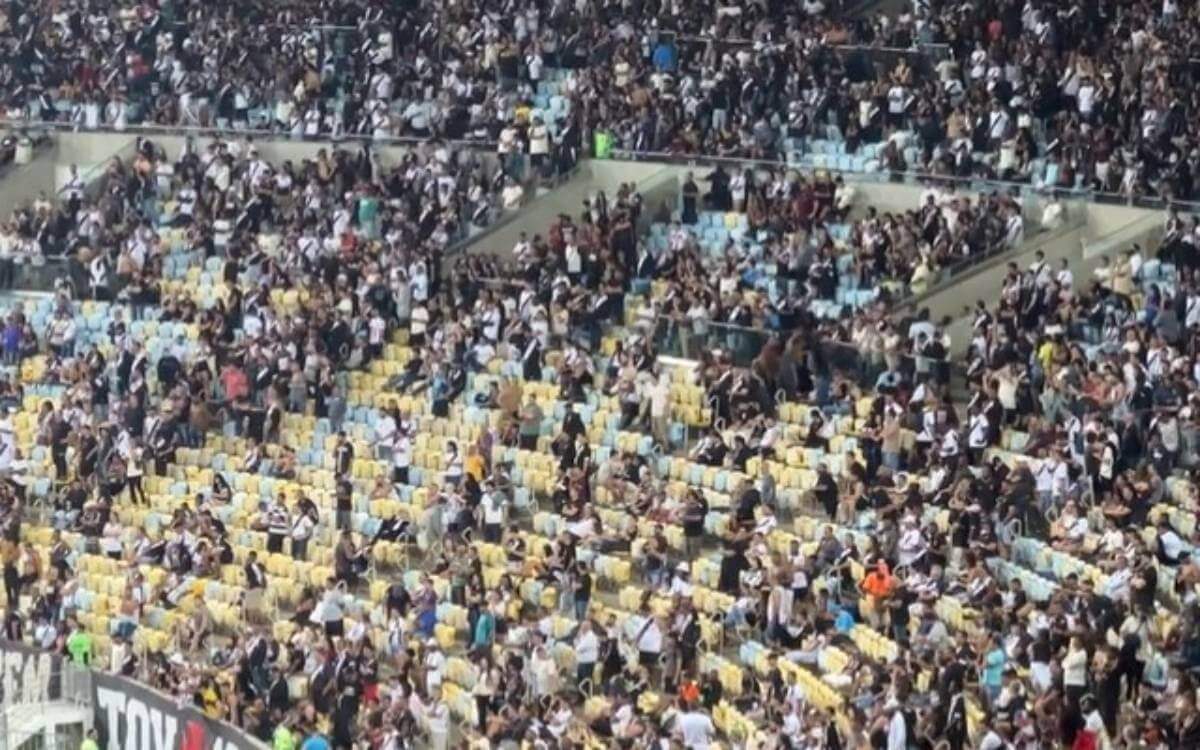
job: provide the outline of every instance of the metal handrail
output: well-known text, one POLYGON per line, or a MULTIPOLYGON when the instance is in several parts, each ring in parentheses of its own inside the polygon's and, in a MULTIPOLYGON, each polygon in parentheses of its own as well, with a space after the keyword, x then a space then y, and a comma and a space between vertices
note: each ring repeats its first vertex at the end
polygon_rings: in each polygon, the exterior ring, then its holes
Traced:
POLYGON ((911 170, 898 171, 885 170, 875 173, 839 169, 832 166, 808 168, 789 163, 782 159, 774 160, 700 154, 686 154, 613 148, 610 158, 617 160, 666 162, 673 164, 709 167, 739 167, 745 169, 781 170, 798 172, 823 170, 828 173, 861 182, 894 182, 897 177, 904 182, 923 182, 958 185, 979 192, 984 190, 979 185, 992 188, 995 193, 1003 190, 1061 194, 1067 197, 1078 195, 1090 195, 1093 191, 1033 185, 1027 182, 994 180, 911 170))
POLYGON ((76 123, 52 121, 0 118, 0 128, 22 131, 42 130, 71 133, 122 134, 152 136, 184 136, 242 140, 249 139, 288 141, 327 141, 337 143, 363 143, 378 147, 406 146, 410 147, 443 143, 462 148, 495 150, 497 141, 468 139, 447 139, 434 137, 390 136, 381 137, 351 133, 338 134, 327 132, 309 136, 293 136, 285 131, 256 128, 232 128, 146 124, 130 124, 120 129, 109 125, 94 128, 85 128, 76 123))
MULTIPOLYGON (((435 137, 387 136, 324 132, 313 135, 295 136, 283 131, 257 128, 232 128, 146 124, 130 124, 123 128, 108 126, 86 128, 71 122, 0 118, 0 128, 21 131, 41 130, 68 133, 105 133, 154 136, 185 136, 222 139, 252 139, 295 142, 359 143, 376 147, 411 147, 444 143, 457 148, 493 151, 499 146, 497 141, 482 139, 448 139, 435 137)), ((976 192, 1005 190, 1046 195, 1095 203, 1119 204, 1154 210, 1181 209, 1190 213, 1200 213, 1200 201, 1188 201, 1064 187, 908 170, 903 171, 885 170, 874 173, 842 170, 833 165, 819 168, 829 173, 860 182, 885 182, 900 178, 907 182, 919 181, 957 185, 976 192)), ((684 165, 752 167, 773 170, 781 169, 799 171, 803 168, 780 159, 770 160, 702 154, 681 154, 669 152, 613 149, 609 159, 629 161, 650 161, 684 165)))
POLYGON ((824 171, 851 181, 872 183, 893 182, 898 178, 904 183, 923 182, 934 184, 950 184, 977 192, 1015 191, 1027 194, 1037 194, 1092 203, 1119 204, 1154 210, 1178 208, 1191 213, 1200 213, 1200 201, 1189 201, 1098 191, 1088 188, 1073 188, 976 177, 966 177, 913 170, 900 171, 885 169, 875 172, 843 170, 831 165, 817 168, 807 167, 788 163, 782 154, 779 159, 774 160, 704 154, 687 154, 614 148, 608 157, 613 160, 661 162, 685 166, 754 168, 773 171, 824 171))
MULTIPOLYGON (((915 41, 909 47, 898 47, 879 44, 859 43, 830 43, 817 40, 815 46, 842 52, 869 52, 893 54, 926 54, 931 50, 937 50, 944 54, 949 51, 949 45, 942 43, 927 43, 915 41)), ((697 44, 702 44, 714 42, 730 46, 751 46, 757 43, 755 40, 742 37, 725 37, 708 34, 686 34, 659 29, 659 34, 673 34, 678 42, 697 44)), ((795 46, 792 40, 785 38, 771 43, 775 47, 791 48, 795 46)))

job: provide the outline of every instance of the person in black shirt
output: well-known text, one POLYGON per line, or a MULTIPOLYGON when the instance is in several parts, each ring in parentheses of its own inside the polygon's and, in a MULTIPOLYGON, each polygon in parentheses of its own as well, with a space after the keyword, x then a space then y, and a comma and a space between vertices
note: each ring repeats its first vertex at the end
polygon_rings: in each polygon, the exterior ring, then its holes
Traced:
POLYGON ((579 414, 577 413, 573 404, 568 404, 566 413, 563 421, 562 432, 570 437, 573 443, 576 436, 582 434, 586 434, 586 429, 579 414))
POLYGON ((411 535, 410 531, 411 525, 408 521, 403 520, 394 514, 390 517, 383 520, 379 528, 369 544, 373 545, 379 541, 394 542, 400 540, 401 538, 410 539, 411 535))
POLYGON ((352 748, 355 731, 356 719, 359 707, 359 699, 353 685, 346 685, 338 697, 331 717, 332 727, 331 744, 333 748, 352 748))
POLYGON ((961 689, 953 691, 945 713, 945 723, 942 729, 941 734, 949 745, 950 750, 962 750, 967 746, 968 736, 966 701, 961 689))
POLYGON ((581 620, 585 618, 591 598, 593 582, 585 563, 579 563, 576 568, 576 574, 574 584, 574 607, 577 620, 581 620))
POLYGON ((893 637, 902 648, 907 646, 908 642, 910 613, 910 606, 917 601, 917 596, 906 586, 902 580, 897 580, 897 585, 892 595, 887 601, 890 612, 890 621, 893 633, 893 637))
POLYGON ((386 618, 390 621, 394 612, 400 618, 406 617, 412 602, 411 596, 402 581, 397 581, 388 587, 385 599, 386 618))
POLYGON ((278 399, 271 397, 269 405, 265 413, 264 422, 264 438, 267 442, 278 443, 280 440, 282 425, 283 411, 278 399))
POLYGON ((740 435, 736 435, 734 439, 734 445, 729 457, 731 465, 740 472, 745 472, 748 460, 752 457, 753 453, 746 443, 745 439, 740 435))
POLYGON ((341 531, 348 531, 351 526, 351 516, 353 509, 353 486, 349 474, 340 471, 336 478, 336 528, 341 531))
POLYGON ((695 612, 689 599, 682 599, 681 604, 681 612, 676 617, 676 621, 673 629, 676 635, 679 652, 679 665, 682 675, 694 675, 697 664, 697 657, 701 634, 699 622, 699 614, 695 612))
POLYGON ((55 468, 55 480, 60 483, 66 480, 68 471, 67 460, 68 439, 71 433, 71 425, 58 413, 53 413, 50 430, 51 450, 53 463, 55 468))
POLYGON ((757 508, 761 503, 761 495, 757 489, 752 488, 745 491, 739 498, 735 513, 735 519, 740 523, 746 526, 753 526, 756 519, 755 512, 757 508))
POLYGON ((270 670, 271 679, 268 691, 267 704, 269 709, 274 712, 286 713, 291 707, 290 691, 286 675, 277 665, 271 665, 270 670))
POLYGON ((86 480, 94 474, 99 458, 99 443, 87 424, 81 426, 80 431, 79 444, 77 448, 77 476, 81 479, 86 480))
POLYGON ((692 172, 688 172, 682 187, 682 197, 683 207, 681 217, 682 224, 692 225, 696 224, 698 220, 698 203, 700 191, 694 180, 694 176, 692 172))
POLYGON ((829 470, 828 466, 822 463, 818 469, 816 483, 813 489, 813 494, 815 498, 822 506, 831 519, 836 517, 838 498, 838 491, 837 482, 829 470))
POLYGON ((354 457, 354 450, 353 446, 349 441, 344 431, 337 432, 337 444, 335 450, 335 474, 342 475, 348 475, 352 468, 354 457))
POLYGON ((328 714, 333 707, 336 688, 335 671, 334 664, 325 656, 323 661, 311 677, 309 693, 310 699, 319 713, 328 714))
POLYGON ((244 433, 249 440, 255 444, 261 444, 264 438, 265 410, 254 405, 247 397, 243 396, 236 403, 234 408, 239 417, 239 421, 243 426, 244 433))
POLYGON ((718 584, 718 590, 727 594, 734 595, 738 593, 740 582, 740 573, 749 567, 749 563, 746 557, 743 545, 729 542, 724 548, 720 565, 718 584))
POLYGON ((243 604, 247 621, 254 621, 262 610, 262 601, 267 583, 265 568, 258 560, 256 551, 251 550, 248 555, 244 570, 246 582, 246 590, 243 600, 243 604))
POLYGON ((683 515, 683 524, 686 548, 687 553, 691 556, 699 547, 699 538, 704 534, 704 522, 709 510, 708 501, 701 492, 694 489, 689 492, 683 515))

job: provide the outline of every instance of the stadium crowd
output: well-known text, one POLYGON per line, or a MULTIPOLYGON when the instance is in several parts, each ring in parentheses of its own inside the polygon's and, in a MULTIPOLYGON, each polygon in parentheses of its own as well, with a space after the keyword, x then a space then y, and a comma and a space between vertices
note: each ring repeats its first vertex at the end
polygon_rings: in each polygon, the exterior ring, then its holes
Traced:
POLYGON ((8 120, 68 121, 86 129, 146 124, 267 129, 303 137, 352 134, 482 140, 540 161, 570 163, 603 132, 607 144, 636 151, 690 153, 793 160, 832 147, 837 155, 866 155, 841 167, 984 177, 1129 196, 1189 200, 1194 198, 1200 150, 1192 125, 1197 17, 1186 3, 1099 3, 925 2, 890 15, 844 20, 837 4, 811 0, 794 7, 777 2, 602 5, 524 3, 508 12, 489 2, 439 3, 405 2, 376 7, 351 0, 286 5, 163 2, 127 7, 101 0, 89 0, 60 8, 12 4, 0 18, 0 76, 8 120))
POLYGON ((1200 747, 1200 569, 1195 558, 1200 432, 1200 223, 1171 209, 1157 246, 1121 248, 1084 279, 1069 265, 1010 266, 1000 298, 977 302, 966 361, 954 363, 946 327, 922 311, 898 321, 893 302, 931 287, 944 267, 1025 242, 1024 208, 1015 194, 973 195, 931 183, 916 205, 888 214, 862 202, 852 184, 821 170, 762 169, 687 176, 670 220, 647 216, 635 184, 597 196, 511 249, 511 263, 487 255, 447 256, 452 241, 522 200, 524 168, 565 171, 599 130, 627 149, 781 158, 822 140, 851 153, 873 143, 880 166, 1188 199, 1197 162, 1190 87, 1197 10, 1190 3, 939 3, 846 25, 822 2, 637 4, 333 3, 272 6, 166 2, 133 6, 85 0, 55 5, 10 3, 0 15, 0 83, 10 119, 67 119, 87 128, 152 123, 435 138, 387 164, 369 147, 323 151, 307 162, 273 164, 243 137, 167 154, 150 140, 108 165, 96 191, 74 171, 58 196, 36 196, 0 224, 0 289, 35 283, 48 257, 66 263, 52 296, 13 301, 0 328, 0 559, 5 587, 3 635, 142 681, 281 750, 526 747, 1137 749, 1200 747), (855 44, 919 48, 869 77, 855 44), (448 144, 463 138, 498 142, 499 165, 448 144))
POLYGON ((713 173, 704 192, 685 179, 675 222, 642 232, 641 198, 631 185, 517 244, 511 266, 485 256, 441 259, 452 221, 490 177, 459 157, 418 154, 391 168, 340 150, 303 166, 269 165, 245 142, 186 150, 174 160, 146 140, 131 163, 113 161, 100 194, 66 191, 59 203, 19 210, 6 235, 38 243, 46 224, 74 227, 61 235, 87 281, 10 310, 2 343, 13 376, 0 387, 11 413, 0 425, 0 468, 4 468, 5 634, 141 680, 279 747, 617 746, 864 747, 1192 747, 1200 730, 1190 669, 1198 662, 1194 493, 1194 223, 1172 216, 1157 256, 1139 248, 1085 280, 1043 264, 1013 269, 998 306, 980 305, 967 375, 975 396, 961 414, 950 399, 946 332, 925 316, 881 326, 886 301, 829 309, 827 272, 875 285, 910 255, 1019 242, 1007 199, 933 194, 909 216, 878 217, 844 185, 800 183, 772 192, 773 179, 751 177, 743 199, 713 173), (659 355, 665 325, 691 343, 700 366, 681 370, 659 355), (757 345, 722 334, 726 321, 786 332, 757 345), (798 270, 779 309, 758 280, 798 270), (814 254, 806 265, 783 262, 787 250, 814 254), (810 210, 774 211, 788 201, 812 203, 810 210), (826 340, 852 337, 853 353, 826 340))

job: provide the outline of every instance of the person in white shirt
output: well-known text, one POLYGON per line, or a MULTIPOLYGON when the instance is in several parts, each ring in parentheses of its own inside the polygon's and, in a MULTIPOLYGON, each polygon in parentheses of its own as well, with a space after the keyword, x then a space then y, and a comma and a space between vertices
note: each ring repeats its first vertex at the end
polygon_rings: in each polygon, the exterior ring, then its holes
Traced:
POLYGON ((679 597, 685 599, 689 599, 692 595, 693 591, 693 587, 689 579, 690 573, 687 563, 680 562, 676 567, 669 589, 668 595, 672 597, 679 597))
POLYGON ((646 616, 640 626, 635 641, 635 645, 639 653, 639 662, 649 673, 657 669, 663 645, 663 630, 657 618, 653 616, 646 616))
POLYGON ((577 284, 582 273, 582 255, 576 242, 570 242, 565 247, 564 254, 567 273, 572 284, 577 284))
POLYGON ((984 451, 989 443, 990 431, 990 421, 982 410, 977 409, 969 416, 968 435, 968 451, 971 463, 976 466, 981 465, 984 451))
POLYGON ((900 536, 897 544, 898 562, 899 567, 909 567, 918 561, 926 554, 927 548, 926 540, 916 523, 907 518, 902 521, 900 536))
POLYGON ((894 698, 885 709, 893 711, 888 725, 887 740, 887 750, 906 750, 910 747, 909 740, 909 723, 901 706, 894 698))
POLYGON ((315 522, 308 513, 300 512, 296 516, 292 523, 291 536, 291 551, 293 559, 299 561, 305 561, 307 557, 307 544, 312 535, 315 528, 315 522))
POLYGON ((574 645, 576 660, 576 676, 577 684, 593 678, 595 666, 599 659, 599 653, 600 643, 588 620, 584 620, 580 625, 574 641, 574 645))
POLYGON ((143 471, 142 464, 145 459, 145 452, 139 441, 135 439, 131 443, 125 456, 126 466, 126 480, 131 502, 135 504, 149 505, 142 483, 143 471))
POLYGON ((544 645, 539 645, 532 656, 530 664, 534 694, 539 697, 553 695, 559 689, 559 671, 556 663, 544 645))
POLYGON ((532 165, 535 170, 541 170, 550 152, 551 137, 549 129, 540 116, 535 116, 529 130, 529 151, 532 165))
POLYGON ((685 710, 676 715, 675 728, 684 746, 690 750, 706 750, 710 747, 715 730, 712 720, 706 713, 694 710, 685 710))
POLYGON ((510 178, 503 190, 501 194, 502 205, 507 210, 514 210, 520 207, 524 196, 524 191, 520 184, 510 178))
POLYGON ((409 480, 409 471, 412 460, 412 452, 411 439, 407 432, 397 431, 393 441, 392 450, 392 481, 394 485, 407 485, 409 480))
POLYGON ((1069 642, 1068 651, 1061 664, 1063 685, 1068 700, 1076 705, 1086 690, 1088 674, 1088 655, 1079 636, 1073 636, 1069 642))
POLYGON ((420 347, 424 345, 428 325, 430 318, 428 310, 423 301, 417 301, 416 305, 411 312, 410 327, 410 346, 416 347, 420 347))
POLYGON ((501 541, 502 531, 506 516, 505 502, 500 494, 493 491, 490 480, 485 482, 483 494, 480 501, 480 510, 482 517, 484 541, 497 544, 501 541))
POLYGON ((446 664, 446 658, 435 639, 431 638, 426 641, 426 651, 423 664, 425 670, 426 684, 427 691, 433 695, 438 695, 443 681, 443 674, 446 664))
POLYGON ((644 395, 649 397, 644 402, 648 408, 652 435, 659 444, 665 447, 669 444, 669 426, 668 422, 670 407, 670 387, 669 378, 666 373, 662 373, 656 380, 652 381, 644 395))
POLYGON ((74 346, 77 328, 72 315, 67 314, 60 314, 51 325, 50 338, 50 343, 53 350, 61 357, 71 357, 74 352, 74 346))
MULTIPOLYGON (((447 704, 438 697, 432 705, 428 706, 425 714, 426 726, 429 737, 429 750, 445 750, 448 746, 449 725, 450 713, 447 704)), ((437 692, 432 694, 439 695, 437 692)))
POLYGON ((376 457, 382 459, 392 454, 393 443, 397 436, 397 425, 396 421, 389 411, 384 411, 374 426, 376 457))
MULTIPOLYGON (((428 300, 429 288, 429 280, 424 262, 419 262, 411 270, 409 283, 411 296, 413 301, 419 303, 423 303, 428 300)), ((427 311, 425 321, 428 322, 427 311)))
POLYGON ((121 674, 130 649, 126 641, 122 638, 118 637, 113 637, 110 653, 110 672, 113 674, 121 674))
POLYGON ((1096 103, 1097 89, 1089 76, 1084 76, 1081 81, 1076 96, 1077 107, 1082 119, 1086 121, 1090 120, 1096 103))
POLYGON ((387 327, 387 323, 381 314, 377 310, 368 321, 368 344, 367 349, 368 361, 372 361, 381 357, 383 353, 384 343, 387 327))
POLYGON ((1159 561, 1164 564, 1173 566, 1178 565, 1180 557, 1184 549, 1182 540, 1171 525, 1168 515, 1164 513, 1160 515, 1157 524, 1158 529, 1157 536, 1159 561))

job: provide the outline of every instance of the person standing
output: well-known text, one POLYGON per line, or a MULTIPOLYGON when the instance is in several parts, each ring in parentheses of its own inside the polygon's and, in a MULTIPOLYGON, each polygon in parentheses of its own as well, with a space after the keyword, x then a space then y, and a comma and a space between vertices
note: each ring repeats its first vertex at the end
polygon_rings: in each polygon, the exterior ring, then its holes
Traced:
POLYGON ((335 474, 342 475, 346 475, 350 474, 354 460, 354 448, 343 431, 339 431, 337 435, 337 441, 335 449, 335 474))
POLYGON ((506 515, 506 511, 504 499, 499 493, 494 491, 490 481, 484 483, 484 490, 480 505, 480 510, 482 515, 483 537, 484 541, 494 544, 500 544, 506 515))
POLYGON ((246 563, 243 570, 246 582, 246 591, 243 597, 243 614, 246 622, 256 622, 262 620, 263 600, 267 583, 266 569, 258 559, 257 551, 251 550, 248 555, 246 563))
POLYGON ((409 484, 409 475, 412 459, 412 444, 411 439, 407 431, 398 429, 393 440, 392 451, 392 483, 397 486, 409 484))
POLYGON ((581 621, 585 620, 591 599, 593 586, 593 580, 585 563, 579 562, 576 566, 576 572, 573 583, 573 601, 575 618, 581 621))
POLYGON ((74 664, 83 667, 91 666, 94 656, 94 644, 93 637, 76 622, 72 622, 70 634, 66 642, 66 649, 74 664))
POLYGON ((688 172, 682 188, 682 204, 681 223, 688 225, 693 225, 697 223, 698 219, 698 208, 700 192, 699 188, 696 183, 692 172, 688 172))
POLYGON ((336 527, 339 531, 346 532, 351 528, 353 505, 353 486, 348 474, 338 474, 336 478, 336 486, 335 513, 336 527))
POLYGON ((582 684, 586 680, 592 680, 596 664, 599 659, 600 641, 593 629, 590 621, 583 619, 574 640, 574 645, 576 660, 576 680, 577 686, 582 684))
POLYGON ((145 450, 142 446, 142 440, 134 438, 130 444, 125 460, 125 484, 130 492, 130 502, 136 505, 151 505, 142 486, 143 464, 145 460, 145 450))
POLYGON ((520 413, 519 440, 519 448, 529 451, 536 450, 538 437, 540 433, 543 416, 542 409, 533 396, 530 396, 520 413))
POLYGON ((686 705, 680 705, 680 711, 676 716, 675 727, 676 731, 681 737, 683 745, 690 750, 707 750, 710 746, 716 730, 710 717, 702 711, 686 705))
POLYGON ((7 606, 8 611, 14 611, 19 608, 20 591, 21 587, 18 565, 20 555, 17 545, 6 541, 3 545, 3 575, 7 606))
POLYGON ((448 746, 449 722, 449 709, 446 703, 439 696, 434 698, 434 702, 426 710, 426 723, 429 736, 429 750, 446 750, 448 746))
POLYGON ((1066 655, 1061 662, 1062 677, 1066 701, 1071 710, 1078 710, 1080 700, 1086 692, 1088 679, 1088 655, 1080 637, 1076 635, 1071 637, 1066 655))
POLYGON ((316 520, 308 513, 298 508, 298 512, 292 522, 291 535, 291 551, 293 559, 297 561, 305 561, 307 557, 307 547, 316 525, 316 520))
POLYGON ((282 497, 277 497, 268 510, 268 525, 266 549, 268 553, 282 553, 284 540, 289 534, 292 528, 292 520, 282 497))

